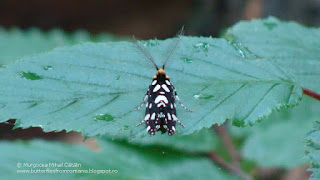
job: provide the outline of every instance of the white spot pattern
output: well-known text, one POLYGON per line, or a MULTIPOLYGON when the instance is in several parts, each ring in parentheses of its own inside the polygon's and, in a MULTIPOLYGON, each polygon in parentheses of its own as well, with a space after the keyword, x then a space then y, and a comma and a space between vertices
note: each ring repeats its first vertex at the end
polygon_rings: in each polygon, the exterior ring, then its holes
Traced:
POLYGON ((174 121, 177 121, 178 120, 176 116, 173 114, 172 113, 172 117, 174 121))
POLYGON ((172 120, 171 117, 170 113, 167 113, 168 120, 172 120))
POLYGON ((147 92, 144 99, 144 103, 146 104, 147 111, 145 112, 149 113, 145 115, 145 118, 141 123, 145 122, 147 126, 146 130, 150 135, 154 135, 156 131, 160 131, 160 128, 164 128, 167 132, 169 136, 173 135, 176 130, 175 125, 177 121, 180 125, 184 127, 184 126, 179 120, 175 114, 171 114, 175 112, 176 105, 174 102, 175 98, 181 105, 181 102, 179 102, 179 98, 176 93, 169 79, 164 82, 160 84, 157 79, 153 79, 147 92), (168 107, 168 111, 162 111, 161 107, 167 108, 170 103, 170 110, 168 107), (174 120, 173 124, 169 124, 174 120), (153 103, 152 101, 153 98, 155 98, 153 103), (156 107, 152 104, 155 103, 156 107), (164 112, 168 112, 165 115, 164 112), (170 99, 173 97, 174 99, 170 99), (157 107, 161 109, 157 109, 157 107), (152 90, 152 92, 149 91, 152 90))
POLYGON ((145 119, 146 120, 148 120, 150 118, 150 114, 146 114, 145 119))
POLYGON ((152 83, 152 85, 155 85, 157 82, 157 80, 154 80, 152 83))
POLYGON ((158 83, 153 90, 153 92, 157 92, 160 88, 160 85, 158 83))
POLYGON ((163 101, 166 105, 168 103, 168 99, 163 95, 158 95, 155 100, 156 105, 157 104, 161 101, 163 101))
POLYGON ((161 106, 165 107, 167 105, 165 103, 161 102, 158 104, 157 103, 157 107, 161 107, 161 106))
POLYGON ((169 80, 164 81, 166 82, 166 84, 170 86, 171 84, 169 80))
POLYGON ((162 111, 161 113, 160 111, 159 118, 161 118, 165 117, 165 116, 162 111))
POLYGON ((162 87, 166 92, 170 92, 169 88, 165 85, 167 84, 163 84, 162 87))
POLYGON ((155 115, 157 114, 154 113, 152 114, 150 119, 153 120, 155 119, 155 115))

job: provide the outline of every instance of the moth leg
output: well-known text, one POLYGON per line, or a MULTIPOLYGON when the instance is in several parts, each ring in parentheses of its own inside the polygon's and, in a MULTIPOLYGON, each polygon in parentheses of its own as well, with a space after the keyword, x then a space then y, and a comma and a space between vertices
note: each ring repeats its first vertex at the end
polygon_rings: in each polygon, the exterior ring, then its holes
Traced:
MULTIPOLYGON (((178 123, 183 127, 185 128, 185 125, 177 118, 175 114, 170 115, 172 116, 173 121, 178 123)), ((175 126, 175 124, 172 125, 175 126)))
POLYGON ((180 120, 177 120, 178 123, 184 128, 185 128, 185 125, 183 124, 182 123, 180 120))
POLYGON ((148 90, 145 95, 143 101, 138 107, 133 110, 136 111, 142 108, 142 106, 144 106, 147 102, 149 91, 150 90, 148 90))
POLYGON ((193 110, 191 110, 186 107, 185 106, 181 101, 177 95, 175 95, 175 98, 178 103, 179 101, 179 103, 185 110, 189 112, 193 112, 193 110))
POLYGON ((143 120, 138 124, 135 126, 137 127, 144 123, 146 120, 143 120))
MULTIPOLYGON (((175 100, 187 111, 189 112, 193 112, 193 110, 188 109, 181 101, 178 96, 176 90, 173 85, 171 82, 172 88, 173 86, 174 94, 173 92, 175 100)), ((179 121, 178 122, 180 125, 179 121)))
POLYGON ((145 117, 139 124, 136 125, 137 128, 139 126, 145 122, 147 122, 147 126, 149 124, 150 121, 147 120, 150 120, 149 118, 150 118, 150 114, 146 114, 145 117), (148 122, 147 121, 148 121, 148 122))

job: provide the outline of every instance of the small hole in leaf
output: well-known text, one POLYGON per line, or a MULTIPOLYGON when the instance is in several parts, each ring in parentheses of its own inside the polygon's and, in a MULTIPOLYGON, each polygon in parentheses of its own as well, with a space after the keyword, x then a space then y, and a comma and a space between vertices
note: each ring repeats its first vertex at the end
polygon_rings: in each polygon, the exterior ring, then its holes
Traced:
POLYGON ((245 122, 240 120, 234 119, 232 122, 233 125, 239 127, 244 127, 245 123, 245 122))
POLYGON ((270 30, 274 29, 277 25, 276 23, 264 22, 264 26, 265 26, 270 30))

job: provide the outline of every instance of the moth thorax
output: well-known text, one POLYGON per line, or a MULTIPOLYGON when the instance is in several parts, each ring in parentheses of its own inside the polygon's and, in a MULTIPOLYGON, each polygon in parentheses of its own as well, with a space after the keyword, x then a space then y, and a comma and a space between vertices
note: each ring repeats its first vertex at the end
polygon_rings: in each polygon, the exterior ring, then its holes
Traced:
POLYGON ((160 68, 157 72, 156 76, 153 77, 153 78, 158 80, 159 81, 164 81, 170 78, 168 77, 170 76, 166 76, 165 71, 164 69, 160 68))

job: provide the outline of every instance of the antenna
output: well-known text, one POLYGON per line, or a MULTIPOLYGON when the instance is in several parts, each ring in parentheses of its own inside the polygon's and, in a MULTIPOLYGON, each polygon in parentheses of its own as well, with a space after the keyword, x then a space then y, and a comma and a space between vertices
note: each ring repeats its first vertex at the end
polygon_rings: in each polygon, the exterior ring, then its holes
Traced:
POLYGON ((168 55, 163 64, 163 69, 164 69, 166 64, 168 60, 171 56, 176 48, 177 48, 179 43, 181 39, 181 36, 185 35, 184 34, 184 25, 178 33, 177 32, 177 37, 179 38, 177 38, 175 43, 174 44, 173 48, 169 51, 168 55))
POLYGON ((132 36, 133 38, 133 40, 136 46, 139 50, 139 51, 143 53, 143 56, 144 54, 146 58, 147 57, 153 64, 156 68, 157 70, 159 69, 154 60, 149 51, 148 51, 138 43, 138 41, 134 38, 136 37, 132 36))

